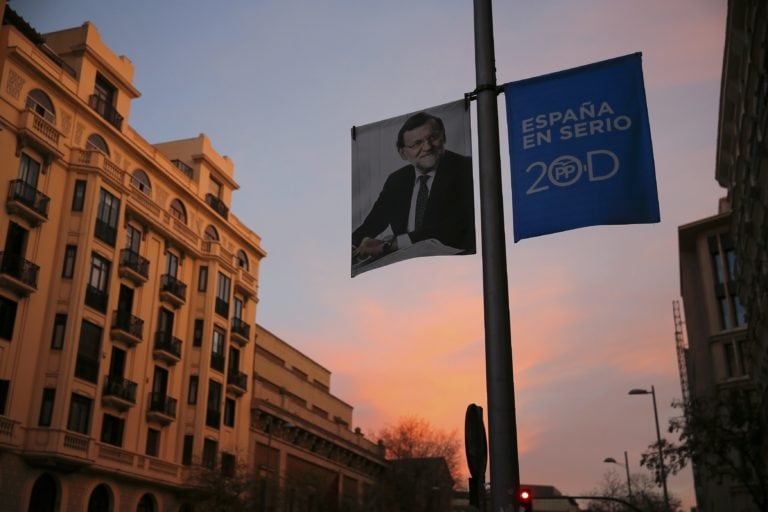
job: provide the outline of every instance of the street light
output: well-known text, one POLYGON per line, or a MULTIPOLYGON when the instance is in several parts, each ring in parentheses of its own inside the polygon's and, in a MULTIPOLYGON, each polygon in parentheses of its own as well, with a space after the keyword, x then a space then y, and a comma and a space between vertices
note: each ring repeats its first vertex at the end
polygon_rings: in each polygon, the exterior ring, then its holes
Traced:
POLYGON ((667 487, 667 479, 663 456, 663 450, 661 440, 656 402, 655 389, 652 384, 651 391, 636 388, 629 391, 628 395, 644 395, 651 394, 652 396, 655 422, 657 437, 657 443, 659 455, 659 467, 662 484, 664 501, 665 501, 666 510, 671 511, 667 487))
POLYGON ((623 465, 615 460, 614 458, 610 457, 604 459, 603 463, 611 463, 625 467, 627 479, 628 495, 631 501, 632 497, 632 493, 630 475, 628 460, 627 451, 624 451, 625 464, 623 465))

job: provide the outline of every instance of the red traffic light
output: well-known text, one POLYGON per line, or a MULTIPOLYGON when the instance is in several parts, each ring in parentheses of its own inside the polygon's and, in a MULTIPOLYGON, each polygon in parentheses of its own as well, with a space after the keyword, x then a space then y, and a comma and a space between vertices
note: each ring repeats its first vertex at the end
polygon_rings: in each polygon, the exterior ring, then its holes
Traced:
POLYGON ((529 489, 520 489, 519 495, 519 499, 521 503, 527 503, 531 502, 532 498, 532 495, 529 489))

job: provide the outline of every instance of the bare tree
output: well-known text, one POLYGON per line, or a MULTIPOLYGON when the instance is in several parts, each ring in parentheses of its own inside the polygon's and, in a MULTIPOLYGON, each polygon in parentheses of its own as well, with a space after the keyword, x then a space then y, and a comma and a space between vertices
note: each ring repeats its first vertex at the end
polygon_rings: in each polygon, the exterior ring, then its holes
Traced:
MULTIPOLYGON (((595 499, 588 502, 587 511, 592 512, 629 512, 637 509, 648 512, 667 512, 663 496, 651 476, 643 473, 630 475, 633 496, 629 497, 626 479, 614 470, 609 470, 603 476, 602 482, 588 494, 596 497, 611 498, 628 502, 632 507, 613 501, 595 499)), ((681 510, 681 502, 676 496, 670 496, 670 512, 677 512, 681 510)))
MULTIPOLYGON (((670 474, 675 474, 692 461, 702 473, 718 482, 728 481, 738 484, 747 490, 758 510, 768 510, 768 461, 765 456, 768 431, 764 414, 765 407, 756 391, 747 388, 725 390, 710 398, 691 399, 688 403, 677 402, 672 405, 684 409, 684 416, 670 419, 669 432, 678 434, 678 443, 663 443, 662 448, 665 466, 670 474)), ((658 446, 654 444, 642 455, 641 464, 658 474, 658 446)))
POLYGON ((461 468, 461 462, 462 444, 457 431, 444 431, 433 426, 426 420, 417 416, 407 416, 401 418, 395 425, 387 426, 379 432, 377 437, 385 444, 387 459, 408 459, 440 457, 444 458, 454 482, 458 481, 462 473, 461 468))

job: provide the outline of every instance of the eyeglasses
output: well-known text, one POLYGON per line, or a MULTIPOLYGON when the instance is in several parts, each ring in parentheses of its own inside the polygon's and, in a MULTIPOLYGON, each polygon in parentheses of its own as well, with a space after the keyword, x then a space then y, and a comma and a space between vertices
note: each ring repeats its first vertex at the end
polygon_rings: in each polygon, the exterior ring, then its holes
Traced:
POLYGON ((408 150, 420 149, 424 146, 427 141, 430 145, 434 145, 443 139, 443 132, 434 132, 426 138, 414 141, 413 143, 404 145, 408 150))

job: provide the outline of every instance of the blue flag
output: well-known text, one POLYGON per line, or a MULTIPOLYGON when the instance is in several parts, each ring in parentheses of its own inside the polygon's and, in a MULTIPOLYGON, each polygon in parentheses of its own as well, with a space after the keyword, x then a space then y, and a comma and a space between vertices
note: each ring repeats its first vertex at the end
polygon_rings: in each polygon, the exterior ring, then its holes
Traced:
POLYGON ((587 226, 614 224, 654 223, 660 220, 652 147, 641 65, 641 53, 636 53, 622 57, 504 85, 508 124, 513 206, 514 241, 587 226))

